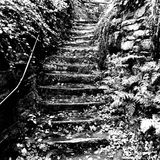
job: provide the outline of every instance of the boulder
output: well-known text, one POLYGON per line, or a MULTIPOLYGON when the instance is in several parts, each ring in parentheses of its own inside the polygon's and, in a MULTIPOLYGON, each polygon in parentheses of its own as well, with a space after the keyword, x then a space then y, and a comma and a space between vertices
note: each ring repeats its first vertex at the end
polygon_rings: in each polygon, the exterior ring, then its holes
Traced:
POLYGON ((152 43, 151 39, 145 39, 141 41, 142 50, 150 50, 152 47, 152 43))
POLYGON ((141 51, 140 54, 141 55, 147 56, 151 56, 150 50, 149 52, 145 51, 141 51))
POLYGON ((134 18, 138 18, 142 17, 145 13, 146 9, 146 5, 144 6, 143 6, 136 11, 134 15, 134 18))
POLYGON ((136 38, 145 36, 146 33, 145 30, 137 30, 139 31, 135 31, 133 34, 134 37, 136 38))
POLYGON ((131 20, 126 20, 121 23, 122 28, 124 26, 130 25, 136 23, 136 19, 129 19, 131 20))
POLYGON ((125 26, 124 25, 123 30, 130 31, 135 31, 139 29, 141 25, 141 23, 136 23, 131 25, 125 26))
POLYGON ((130 40, 135 40, 135 37, 133 36, 129 36, 131 35, 125 37, 127 38, 125 39, 130 40))
POLYGON ((123 42, 122 40, 121 45, 121 49, 125 51, 130 50, 133 48, 134 42, 135 41, 127 41, 123 42))
POLYGON ((114 39, 117 40, 119 35, 120 35, 120 31, 116 31, 118 32, 114 32, 114 39))
POLYGON ((134 37, 137 38, 145 36, 149 36, 149 30, 137 30, 139 31, 135 31, 133 34, 134 37))
POLYGON ((122 21, 122 19, 120 18, 114 18, 112 21, 113 24, 117 25, 121 23, 122 21))
POLYGON ((133 52, 137 52, 135 53, 140 52, 141 48, 140 46, 136 45, 134 46, 133 47, 133 52))

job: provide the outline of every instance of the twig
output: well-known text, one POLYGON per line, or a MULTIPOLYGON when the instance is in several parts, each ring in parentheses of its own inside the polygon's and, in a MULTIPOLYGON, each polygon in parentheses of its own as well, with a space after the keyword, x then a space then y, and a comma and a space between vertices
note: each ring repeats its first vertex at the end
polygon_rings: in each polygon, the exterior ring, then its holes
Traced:
POLYGON ((31 53, 26 66, 22 76, 19 82, 15 88, 0 102, 0 108, 2 104, 16 91, 17 91, 17 90, 21 84, 25 76, 28 69, 30 63, 35 49, 39 36, 39 34, 37 37, 34 45, 31 53))

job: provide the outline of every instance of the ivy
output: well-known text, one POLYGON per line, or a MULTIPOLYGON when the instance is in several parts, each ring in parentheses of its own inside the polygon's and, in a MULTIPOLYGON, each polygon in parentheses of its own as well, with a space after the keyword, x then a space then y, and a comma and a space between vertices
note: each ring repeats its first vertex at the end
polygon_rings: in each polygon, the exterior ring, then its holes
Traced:
MULTIPOLYGON (((51 50, 55 50, 57 46, 64 41, 61 39, 65 36, 62 35, 65 31, 70 29, 71 25, 67 26, 62 24, 67 24, 63 20, 68 17, 71 17, 67 11, 70 6, 64 1, 60 0, 62 1, 43 0, 39 2, 38 0, 32 1, 34 0, 2 0, 0 3, 0 33, 1 37, 0 48, 0 55, 6 58, 12 68, 16 62, 22 61, 26 61, 30 53, 35 41, 37 35, 40 35, 39 42, 41 51, 38 53, 42 55, 36 57, 43 58, 47 51, 51 52, 51 50), (59 15, 63 15, 60 18, 59 15)), ((70 24, 70 21, 67 22, 70 24)))

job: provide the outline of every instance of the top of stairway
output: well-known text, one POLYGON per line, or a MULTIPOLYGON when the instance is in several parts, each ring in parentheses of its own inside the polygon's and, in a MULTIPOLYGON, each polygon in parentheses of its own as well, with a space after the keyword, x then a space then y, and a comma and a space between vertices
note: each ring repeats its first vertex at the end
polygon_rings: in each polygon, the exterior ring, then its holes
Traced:
POLYGON ((74 24, 80 23, 78 24, 88 24, 88 25, 92 24, 93 25, 97 23, 97 21, 93 20, 87 20, 89 21, 85 20, 76 20, 75 19, 74 24))
POLYGON ((81 2, 86 3, 100 4, 109 4, 110 0, 84 0, 81 2))

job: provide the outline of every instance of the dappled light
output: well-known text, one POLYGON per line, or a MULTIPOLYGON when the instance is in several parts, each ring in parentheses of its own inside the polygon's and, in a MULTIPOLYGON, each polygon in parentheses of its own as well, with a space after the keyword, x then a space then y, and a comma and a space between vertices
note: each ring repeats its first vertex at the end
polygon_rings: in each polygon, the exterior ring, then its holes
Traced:
POLYGON ((160 154, 160 86, 159 38, 160 34, 159 25, 159 20, 160 2, 156 0, 0 0, 0 7, 0 106, 0 160, 160 160, 160 154))

